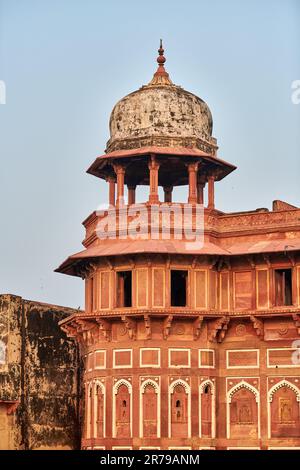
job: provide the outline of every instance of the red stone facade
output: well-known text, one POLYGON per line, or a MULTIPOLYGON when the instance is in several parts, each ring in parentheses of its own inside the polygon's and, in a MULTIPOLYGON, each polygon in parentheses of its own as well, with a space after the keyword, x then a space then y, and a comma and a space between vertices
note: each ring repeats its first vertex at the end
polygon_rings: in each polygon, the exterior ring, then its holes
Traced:
MULTIPOLYGON (((274 202, 272 211, 262 209, 240 213, 224 213, 215 209, 214 185, 236 168, 216 156, 216 141, 210 136, 192 136, 189 145, 186 138, 165 136, 162 120, 161 139, 156 135, 142 136, 134 149, 132 135, 110 140, 107 154, 97 158, 88 171, 108 182, 110 208, 103 213, 93 213, 84 222, 86 233, 83 251, 70 257, 59 268, 60 272, 83 277, 86 287, 86 313, 76 313, 60 323, 61 327, 79 342, 85 365, 84 385, 85 391, 82 449, 235 449, 300 448, 300 209, 280 201, 274 202), (172 187, 185 185, 189 187, 188 202, 177 204, 181 209, 192 205, 194 225, 196 204, 203 208, 203 240, 198 248, 191 247, 186 234, 180 238, 174 215, 170 214, 170 235, 167 240, 162 234, 168 224, 163 217, 172 207, 172 187), (149 185, 149 198, 145 205, 147 216, 140 225, 140 234, 130 238, 123 221, 134 222, 134 217, 127 209, 138 209, 135 197, 136 185, 149 185), (119 211, 116 218, 117 236, 99 239, 98 227, 117 207, 119 211), (150 225, 149 212, 155 205, 161 213, 155 226, 156 237, 144 237, 150 225), (158 186, 164 189, 164 202, 159 201, 158 186), (125 185, 128 189, 128 199, 124 206, 125 185)), ((163 89, 170 97, 176 87, 178 93, 188 93, 171 83, 161 61, 161 47, 159 68, 150 84, 138 91, 141 101, 163 89)), ((130 121, 120 124, 130 129, 130 121)), ((133 113, 139 112, 134 101, 133 113)), ((173 112, 176 120, 177 102, 173 112)))

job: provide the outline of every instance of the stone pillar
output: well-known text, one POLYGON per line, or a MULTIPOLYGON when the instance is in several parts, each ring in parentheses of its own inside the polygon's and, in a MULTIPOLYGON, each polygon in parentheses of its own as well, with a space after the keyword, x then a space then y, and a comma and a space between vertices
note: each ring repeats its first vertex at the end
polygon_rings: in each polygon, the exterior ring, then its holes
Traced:
POLYGON ((128 185, 128 205, 136 204, 135 203, 135 194, 136 186, 134 185, 128 185))
POLYGON ((117 203, 116 201, 117 206, 121 206, 124 205, 124 189, 125 171, 125 167, 121 165, 115 165, 114 168, 115 172, 117 176, 117 203))
POLYGON ((115 178, 112 176, 109 176, 107 179, 108 184, 109 182, 109 205, 114 206, 115 206, 115 178))
POLYGON ((197 177, 198 163, 192 163, 188 164, 189 184, 189 190, 188 203, 192 204, 193 203, 197 203, 197 177))
POLYGON ((215 203, 214 198, 215 200, 214 191, 214 185, 215 177, 213 176, 209 176, 208 181, 208 206, 206 206, 210 209, 214 209, 215 207, 215 203))
POLYGON ((164 202, 167 203, 171 203, 172 201, 172 195, 173 187, 171 186, 169 187, 165 187, 163 188, 164 192, 164 202))
POLYGON ((204 204, 204 193, 205 183, 199 182, 197 184, 197 203, 200 204, 204 204))
POLYGON ((150 185, 149 202, 152 203, 157 203, 159 202, 158 189, 158 177, 159 163, 155 160, 155 155, 151 155, 151 158, 148 165, 149 166, 150 176, 150 185))

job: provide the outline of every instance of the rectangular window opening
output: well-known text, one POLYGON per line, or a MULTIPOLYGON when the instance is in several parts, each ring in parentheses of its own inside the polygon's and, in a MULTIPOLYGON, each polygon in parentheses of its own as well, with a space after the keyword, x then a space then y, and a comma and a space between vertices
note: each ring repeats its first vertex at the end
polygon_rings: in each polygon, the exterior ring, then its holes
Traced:
POLYGON ((292 306, 292 269, 275 269, 275 306, 292 306))
POLYGON ((117 273, 117 307, 121 308, 124 307, 132 307, 132 272, 130 271, 121 271, 117 273))
POLYGON ((180 307, 185 307, 187 304, 187 285, 188 271, 184 270, 171 270, 171 306, 180 307))

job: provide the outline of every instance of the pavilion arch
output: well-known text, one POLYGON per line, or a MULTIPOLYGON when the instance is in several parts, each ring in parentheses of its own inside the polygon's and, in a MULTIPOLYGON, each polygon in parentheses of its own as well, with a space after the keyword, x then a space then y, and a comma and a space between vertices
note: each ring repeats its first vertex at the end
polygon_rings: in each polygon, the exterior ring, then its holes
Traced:
POLYGON ((257 423, 258 437, 260 440, 260 394, 258 390, 253 386, 244 380, 243 380, 237 384, 230 389, 227 393, 227 413, 226 417, 227 439, 231 438, 230 437, 230 405, 233 397, 235 393, 244 388, 250 391, 255 396, 255 400, 257 404, 257 423))
POLYGON ((211 391, 211 398, 212 396, 211 403, 211 438, 215 438, 216 431, 215 414, 216 399, 215 392, 215 386, 214 382, 210 379, 207 379, 202 382, 199 386, 199 437, 202 437, 202 396, 207 386, 209 386, 211 391))
POLYGON ((132 403, 132 384, 127 380, 123 378, 117 381, 113 386, 113 411, 112 415, 113 423, 113 437, 117 437, 117 428, 116 424, 117 412, 116 405, 118 392, 121 386, 123 385, 128 389, 130 408, 130 437, 132 437, 132 420, 133 416, 132 403))
POLYGON ((299 404, 299 408, 300 406, 300 390, 296 385, 285 379, 284 379, 272 386, 268 393, 267 399, 268 403, 267 402, 268 408, 268 438, 271 438, 271 420, 272 422, 271 415, 271 405, 273 401, 274 394, 278 391, 283 387, 285 387, 291 390, 295 393, 296 397, 296 400, 299 404))
POLYGON ((98 407, 99 403, 98 396, 98 387, 99 389, 100 387, 103 398, 103 437, 106 437, 106 391, 104 383, 102 383, 99 379, 95 379, 94 382, 93 405, 94 409, 93 420, 93 431, 94 429, 93 435, 94 437, 98 437, 97 421, 98 413, 98 407))
POLYGON ((139 416, 140 422, 140 437, 143 438, 144 436, 144 418, 143 413, 144 415, 143 404, 143 400, 146 387, 149 386, 153 387, 154 391, 155 391, 156 397, 157 403, 156 401, 157 411, 157 438, 160 438, 161 410, 160 386, 155 380, 151 379, 146 379, 141 383, 140 388, 140 418, 139 416))
POLYGON ((185 392, 187 396, 187 416, 188 420, 187 427, 187 437, 190 438, 191 436, 191 388, 189 384, 185 381, 181 379, 176 379, 169 385, 168 410, 168 430, 169 438, 173 437, 172 436, 172 401, 172 394, 174 393, 175 387, 179 385, 183 387, 185 392))

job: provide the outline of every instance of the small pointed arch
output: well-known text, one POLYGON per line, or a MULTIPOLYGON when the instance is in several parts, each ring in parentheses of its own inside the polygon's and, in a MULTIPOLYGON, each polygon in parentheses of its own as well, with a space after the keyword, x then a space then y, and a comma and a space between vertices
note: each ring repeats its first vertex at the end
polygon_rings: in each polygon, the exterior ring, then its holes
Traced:
POLYGON ((87 382, 86 387, 86 401, 85 405, 86 411, 85 416, 86 414, 86 436, 88 439, 92 437, 91 435, 92 433, 92 424, 93 404, 93 382, 91 381, 92 382, 87 382))
POLYGON ((170 384, 170 389, 169 387, 170 393, 173 393, 176 386, 181 385, 184 389, 187 394, 191 393, 190 392, 190 385, 185 381, 181 379, 177 379, 170 384))
POLYGON ((199 387, 200 393, 201 394, 206 393, 207 387, 210 387, 211 393, 213 396, 215 393, 215 386, 213 382, 209 379, 207 379, 201 383, 199 387))
POLYGON ((175 379, 169 386, 169 412, 168 416, 169 426, 169 437, 184 437, 188 438, 191 437, 191 387, 185 380, 181 379, 175 379))
POLYGON ((128 389, 130 395, 132 392, 132 385, 128 380, 124 379, 120 379, 115 383, 113 388, 114 390, 114 394, 117 394, 119 389, 122 385, 125 385, 128 389))
MULTIPOLYGON (((226 419, 227 425, 227 439, 231 438, 234 434, 239 432, 237 426, 234 416, 233 410, 231 408, 232 404, 235 400, 235 394, 243 389, 248 390, 252 394, 253 394, 256 405, 256 407, 253 407, 253 430, 257 436, 258 439, 260 439, 260 394, 258 389, 244 380, 242 380, 230 389, 227 393, 227 415, 226 419)), ((243 425, 248 425, 248 423, 244 423, 243 425)), ((249 409, 248 405, 245 409, 249 409)))
POLYGON ((113 437, 127 438, 132 437, 132 384, 126 379, 122 378, 115 383, 113 387, 113 437))
POLYGON ((94 382, 94 394, 97 395, 98 395, 99 391, 100 389, 102 394, 105 394, 105 387, 103 383, 98 379, 97 378, 94 382))
POLYGON ((105 437, 106 433, 106 392, 104 383, 97 378, 94 382, 94 397, 93 404, 94 408, 93 419, 93 433, 94 437, 105 437))
POLYGON ((300 391, 298 387, 294 384, 285 379, 284 379, 272 386, 268 393, 268 401, 271 403, 273 399, 273 397, 276 391, 283 387, 286 387, 292 390, 296 394, 296 398, 297 402, 300 402, 300 391))
POLYGON ((253 386, 247 382, 243 380, 237 384, 230 389, 227 395, 228 397, 228 403, 231 403, 232 398, 235 393, 239 390, 243 388, 245 388, 254 394, 256 402, 258 403, 259 401, 259 391, 253 386))
POLYGON ((141 393, 144 393, 147 386, 149 385, 153 387, 155 391, 156 395, 159 391, 159 386, 157 382, 151 379, 146 379, 148 380, 143 381, 141 385, 141 393))
POLYGON ((149 378, 142 381, 140 385, 140 437, 155 437, 160 438, 160 408, 161 404, 160 399, 160 384, 154 380, 149 378))
POLYGON ((215 386, 214 382, 210 379, 205 379, 199 386, 199 437, 208 437, 215 438, 216 429, 215 416, 215 409, 216 405, 215 400, 215 386))

